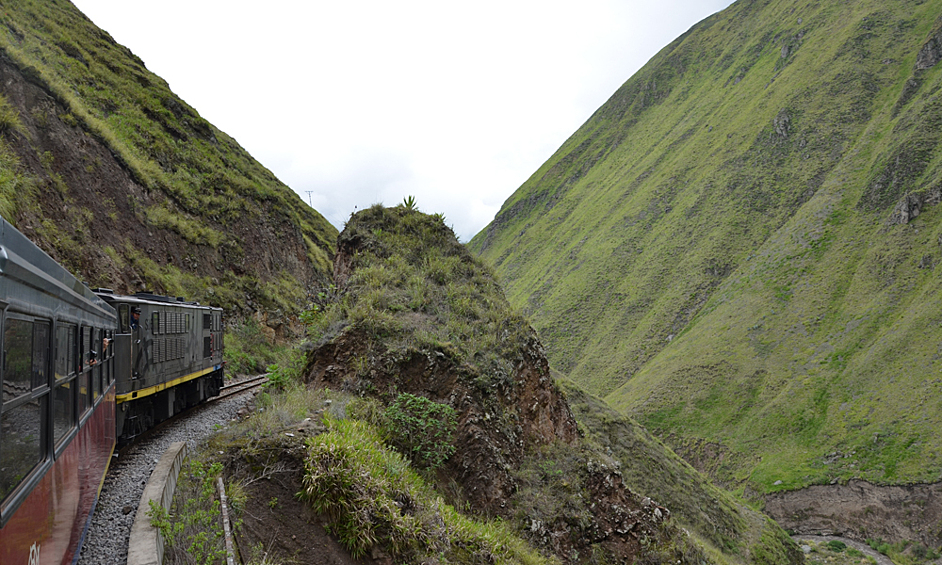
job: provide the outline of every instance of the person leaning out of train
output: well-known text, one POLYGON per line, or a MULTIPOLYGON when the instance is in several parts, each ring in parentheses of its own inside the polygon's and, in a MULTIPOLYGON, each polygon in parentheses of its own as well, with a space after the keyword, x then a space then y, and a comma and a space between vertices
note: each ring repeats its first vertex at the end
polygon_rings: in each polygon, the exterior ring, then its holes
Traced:
MULTIPOLYGON (((88 365, 91 366, 98 364, 98 353, 93 349, 89 349, 89 358, 88 365)), ((102 343, 102 355, 105 356, 107 355, 107 349, 110 344, 111 339, 107 338, 103 338, 102 343)))

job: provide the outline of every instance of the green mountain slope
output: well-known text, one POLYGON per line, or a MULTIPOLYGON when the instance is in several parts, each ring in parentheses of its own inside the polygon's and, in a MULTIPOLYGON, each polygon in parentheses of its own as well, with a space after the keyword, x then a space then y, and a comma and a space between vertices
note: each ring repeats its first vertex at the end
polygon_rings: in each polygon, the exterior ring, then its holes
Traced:
POLYGON ((0 212, 59 261, 94 285, 110 286, 119 291, 151 290, 182 295, 223 306, 235 313, 297 313, 309 303, 309 288, 329 278, 336 229, 245 151, 236 141, 217 129, 171 92, 166 82, 146 69, 144 63, 64 0, 4 0, 0 7, 0 212))
POLYGON ((842 4, 775 1, 740 2, 700 23, 667 47, 629 80, 506 202, 492 224, 472 240, 471 247, 494 262, 513 302, 524 308, 545 341, 551 362, 579 383, 629 413, 689 456, 704 462, 721 480, 767 491, 854 476, 885 482, 940 479, 940 454, 942 309, 939 305, 940 210, 940 113, 942 1, 877 2, 861 0, 842 4))

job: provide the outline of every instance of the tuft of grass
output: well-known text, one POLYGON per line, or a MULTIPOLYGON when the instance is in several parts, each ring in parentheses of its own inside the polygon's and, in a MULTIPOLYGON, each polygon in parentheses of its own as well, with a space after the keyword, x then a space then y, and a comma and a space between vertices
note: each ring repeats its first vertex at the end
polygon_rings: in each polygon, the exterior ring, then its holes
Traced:
POLYGON ((500 522, 483 522, 467 518, 443 502, 410 467, 408 460, 396 452, 384 448, 381 435, 363 421, 326 418, 328 432, 310 440, 302 494, 318 512, 328 515, 330 532, 356 557, 364 555, 373 545, 381 545, 400 563, 419 563, 431 558, 442 564, 475 562, 537 564, 555 562, 536 553, 500 522))
POLYGON ((229 372, 239 374, 260 374, 269 370, 269 366, 275 364, 280 351, 287 348, 279 348, 269 342, 256 321, 250 318, 227 329, 224 356, 229 372))
POLYGON ((156 228, 166 228, 174 230, 189 242, 199 245, 207 245, 217 248, 226 238, 224 233, 207 226, 202 222, 174 211, 166 203, 162 205, 155 205, 147 208, 145 213, 148 224, 156 228))
POLYGON ((220 504, 218 499, 216 481, 223 469, 219 463, 205 465, 201 460, 188 460, 182 467, 171 507, 169 512, 152 500, 148 512, 152 524, 161 534, 165 547, 164 562, 173 565, 210 565, 225 560, 226 550, 220 504))
POLYGON ((0 95, 0 136, 6 136, 15 133, 23 133, 25 129, 19 115, 19 113, 9 102, 4 96, 0 95))

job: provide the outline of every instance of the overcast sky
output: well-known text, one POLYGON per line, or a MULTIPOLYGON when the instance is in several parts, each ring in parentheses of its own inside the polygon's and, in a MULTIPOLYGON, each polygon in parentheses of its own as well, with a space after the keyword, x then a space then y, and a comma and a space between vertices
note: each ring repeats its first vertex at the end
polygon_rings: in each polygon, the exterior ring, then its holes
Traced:
POLYGON ((731 0, 563 0, 389 1, 323 0, 72 0, 94 22, 135 53, 182 98, 219 129, 224 130, 339 229, 352 212, 379 202, 391 207, 413 194, 421 211, 443 214, 465 242, 490 222, 502 204, 617 88, 663 47, 699 21, 731 4, 731 0))

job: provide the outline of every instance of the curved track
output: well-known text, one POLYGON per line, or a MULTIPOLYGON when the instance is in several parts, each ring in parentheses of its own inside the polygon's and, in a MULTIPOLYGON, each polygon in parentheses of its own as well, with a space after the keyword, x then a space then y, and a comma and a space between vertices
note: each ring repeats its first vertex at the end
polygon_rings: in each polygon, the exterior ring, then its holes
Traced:
POLYGON ((154 426, 135 438, 132 442, 120 446, 116 454, 119 460, 127 453, 129 449, 146 441, 152 436, 185 416, 221 400, 252 390, 268 382, 268 375, 265 374, 253 377, 249 377, 240 381, 231 383, 223 386, 218 396, 209 398, 204 402, 178 413, 154 426))

